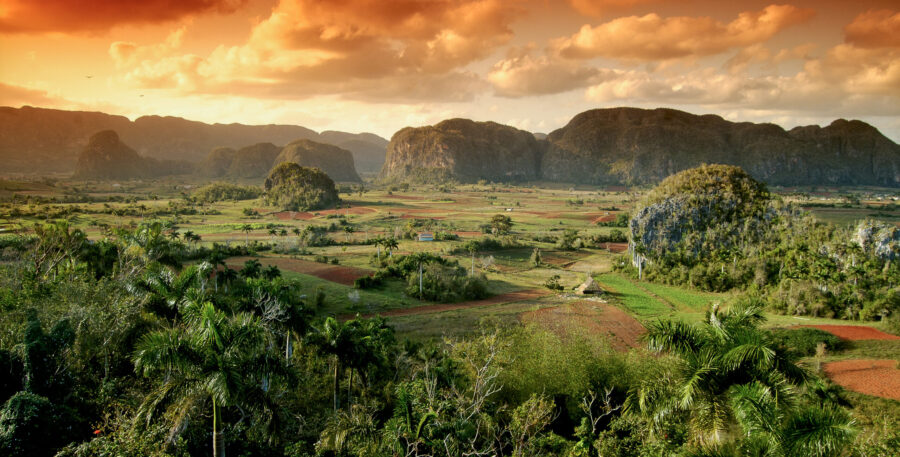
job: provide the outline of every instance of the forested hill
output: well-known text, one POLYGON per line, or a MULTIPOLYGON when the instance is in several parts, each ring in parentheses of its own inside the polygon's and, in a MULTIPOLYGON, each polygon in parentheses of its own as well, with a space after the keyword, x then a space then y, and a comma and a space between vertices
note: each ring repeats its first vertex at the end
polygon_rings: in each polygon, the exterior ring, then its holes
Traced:
POLYGON ((575 116, 566 126, 551 133, 543 140, 510 142, 497 143, 504 133, 511 137, 517 129, 492 123, 476 123, 465 120, 444 121, 433 126, 402 129, 392 139, 382 177, 390 179, 424 176, 448 176, 462 181, 491 180, 534 180, 596 184, 653 184, 674 173, 706 163, 717 163, 741 166, 754 177, 772 185, 859 185, 900 186, 900 147, 873 127, 861 121, 836 120, 827 127, 807 126, 786 130, 774 124, 734 123, 715 115, 697 115, 670 109, 611 108, 586 111, 575 116), (511 159, 536 157, 539 161, 511 159))
POLYGON ((239 148, 256 143, 271 143, 282 146, 299 139, 309 139, 337 145, 352 152, 357 162, 369 166, 359 171, 375 172, 379 170, 384 159, 386 140, 373 134, 357 134, 330 131, 322 135, 305 127, 293 125, 208 124, 175 117, 145 116, 132 121, 125 117, 96 112, 65 111, 30 107, 0 107, 0 172, 70 172, 74 169, 78 154, 88 143, 89 138, 100 130, 115 130, 123 141, 144 157, 199 162, 213 149, 219 147, 239 148))

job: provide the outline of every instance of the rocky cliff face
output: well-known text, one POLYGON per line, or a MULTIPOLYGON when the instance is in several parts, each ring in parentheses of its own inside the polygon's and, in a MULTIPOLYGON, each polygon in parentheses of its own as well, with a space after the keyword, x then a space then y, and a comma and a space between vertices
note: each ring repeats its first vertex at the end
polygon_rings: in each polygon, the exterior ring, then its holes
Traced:
POLYGON ((82 179, 122 179, 145 178, 170 174, 191 173, 191 165, 181 162, 163 161, 142 157, 134 150, 121 141, 117 133, 111 130, 105 130, 97 133, 90 137, 88 143, 78 155, 76 166, 75 177, 82 179))
POLYGON ((275 159, 282 149, 271 143, 259 143, 251 146, 244 147, 236 151, 234 158, 226 174, 230 177, 250 178, 265 177, 273 165, 275 159))
POLYGON ((319 134, 318 142, 334 145, 347 150, 352 153, 356 170, 362 173, 378 173, 381 169, 385 161, 386 150, 389 142, 385 139, 379 136, 369 133, 364 133, 354 134, 337 131, 324 131, 319 134))
POLYGON ((332 179, 337 182, 360 182, 361 180, 355 168, 353 155, 348 151, 333 145, 315 142, 310 140, 297 140, 284 147, 273 162, 275 166, 285 162, 296 163, 303 167, 313 167, 321 169, 332 179))
POLYGON ((203 177, 218 178, 225 176, 230 168, 237 152, 234 148, 218 147, 209 152, 205 158, 197 165, 197 173, 203 177))
POLYGON ((432 126, 416 128, 405 128, 394 134, 388 147, 386 160, 380 175, 381 179, 402 179, 425 180, 435 176, 451 177, 467 183, 481 179, 496 181, 534 180, 540 177, 539 167, 543 145, 529 132, 491 122, 477 122, 465 119, 450 119, 432 126))
POLYGON ((773 185, 900 185, 900 147, 864 122, 839 120, 824 128, 816 126, 800 127, 787 131, 773 124, 733 123, 713 115, 699 116, 671 109, 646 110, 631 108, 589 110, 576 116, 564 127, 548 135, 548 148, 541 163, 542 176, 545 180, 605 184, 643 184, 657 182, 674 173, 706 163, 720 163, 740 166, 756 178, 773 185))
POLYGON ((418 177, 451 176, 464 181, 479 179, 502 180, 532 179, 591 184, 653 184, 675 173, 707 163, 716 163, 740 166, 756 178, 772 185, 865 185, 900 186, 900 147, 868 124, 858 121, 837 120, 827 127, 812 126, 800 127, 787 131, 775 124, 732 123, 714 115, 697 115, 670 109, 613 108, 587 111, 576 116, 564 127, 551 133, 544 140, 507 126, 454 119, 429 127, 402 129, 392 139, 381 177, 391 179, 418 177))
MULTIPOLYGON (((0 107, 0 172, 67 172, 73 170, 78 153, 86 146, 91 135, 102 130, 115 130, 124 142, 145 157, 199 162, 213 149, 219 147, 237 148, 262 142, 283 145, 298 139, 320 140, 320 134, 303 126, 281 125, 208 124, 175 117, 145 116, 132 121, 125 117, 95 112, 66 111, 28 107, 17 108, 0 107)), ((385 145, 388 141, 373 134, 354 134, 335 132, 345 141, 357 140, 362 148, 377 148, 378 139, 385 145)), ((383 161, 384 150, 380 152, 383 161)))

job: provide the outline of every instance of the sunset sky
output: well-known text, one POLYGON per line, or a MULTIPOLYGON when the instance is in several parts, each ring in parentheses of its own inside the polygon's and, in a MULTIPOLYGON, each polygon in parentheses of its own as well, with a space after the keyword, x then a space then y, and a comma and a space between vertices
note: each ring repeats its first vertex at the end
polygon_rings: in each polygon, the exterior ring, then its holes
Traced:
POLYGON ((103 111, 132 118, 147 114, 172 115, 208 122, 275 123, 298 124, 317 130, 371 131, 387 137, 404 126, 429 124, 451 117, 491 120, 538 132, 548 132, 565 124, 573 115, 591 108, 623 106, 672 107, 695 113, 715 113, 734 121, 770 121, 789 127, 855 117, 873 124, 895 141, 900 141, 900 9, 896 0, 817 1, 625 0, 512 1, 486 0, 0 0, 0 105, 103 111))

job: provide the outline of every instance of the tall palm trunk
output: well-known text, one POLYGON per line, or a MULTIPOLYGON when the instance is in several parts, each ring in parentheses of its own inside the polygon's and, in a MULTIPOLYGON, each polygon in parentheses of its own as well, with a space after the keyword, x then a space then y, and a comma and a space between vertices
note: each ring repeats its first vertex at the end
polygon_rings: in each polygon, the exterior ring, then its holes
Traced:
POLYGON ((340 359, 336 355, 335 359, 334 368, 333 391, 334 393, 333 402, 334 412, 336 415, 339 408, 339 377, 338 377, 340 369, 340 359))
POLYGON ((348 401, 347 403, 348 407, 348 411, 350 410, 352 403, 352 392, 353 372, 353 368, 351 367, 349 371, 349 376, 347 393, 348 401))
POLYGON ((219 429, 219 422, 221 421, 220 408, 217 406, 215 396, 212 397, 213 407, 213 440, 212 444, 213 448, 213 457, 225 457, 224 437, 222 433, 219 429))

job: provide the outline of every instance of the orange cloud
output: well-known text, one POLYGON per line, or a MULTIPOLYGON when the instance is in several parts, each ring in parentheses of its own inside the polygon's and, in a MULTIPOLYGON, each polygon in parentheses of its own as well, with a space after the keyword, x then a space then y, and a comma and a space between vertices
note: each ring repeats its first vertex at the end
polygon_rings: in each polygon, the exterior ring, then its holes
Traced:
POLYGON ((878 10, 863 13, 859 15, 849 24, 844 29, 845 41, 858 47, 867 48, 892 47, 900 47, 900 13, 887 10, 878 10))
POLYGON ((245 45, 217 48, 206 57, 178 54, 178 41, 170 38, 171 44, 141 47, 131 43, 115 43, 109 52, 119 67, 127 70, 126 80, 143 87, 171 87, 193 92, 270 94, 276 97, 303 97, 316 94, 337 94, 356 99, 381 99, 388 93, 414 99, 466 100, 485 87, 476 75, 459 70, 470 63, 482 59, 513 38, 510 23, 521 13, 512 3, 501 0, 458 0, 437 2, 428 0, 345 0, 329 2, 314 0, 282 0, 267 18, 256 25, 245 45))
POLYGON ((603 70, 553 56, 532 57, 533 47, 523 50, 512 52, 509 57, 495 64, 488 75, 488 80, 493 84, 496 94, 505 97, 521 97, 535 95, 544 95, 558 93, 597 84, 606 79, 612 77, 614 72, 610 70, 603 70))
POLYGON ((144 24, 168 22, 188 16, 212 12, 231 13, 243 6, 248 0, 45 0, 0 0, 0 33, 30 33, 59 32, 68 33, 101 32, 122 24, 144 24))
POLYGON ((657 3, 662 0, 568 0, 569 4, 578 12, 587 16, 602 17, 612 12, 623 11, 641 4, 657 3))
POLYGON ((39 106, 54 106, 59 104, 61 100, 45 91, 7 84, 0 82, 0 106, 12 106, 16 107, 24 105, 39 106))
POLYGON ((812 17, 813 11, 788 5, 770 5, 761 11, 740 13, 736 19, 726 24, 709 17, 677 17, 663 18, 656 14, 619 18, 594 27, 585 24, 577 34, 556 41, 553 46, 558 53, 567 58, 582 59, 606 57, 628 60, 659 60, 693 56, 707 56, 721 53, 737 47, 747 46, 766 41, 785 28, 806 21, 812 17))

